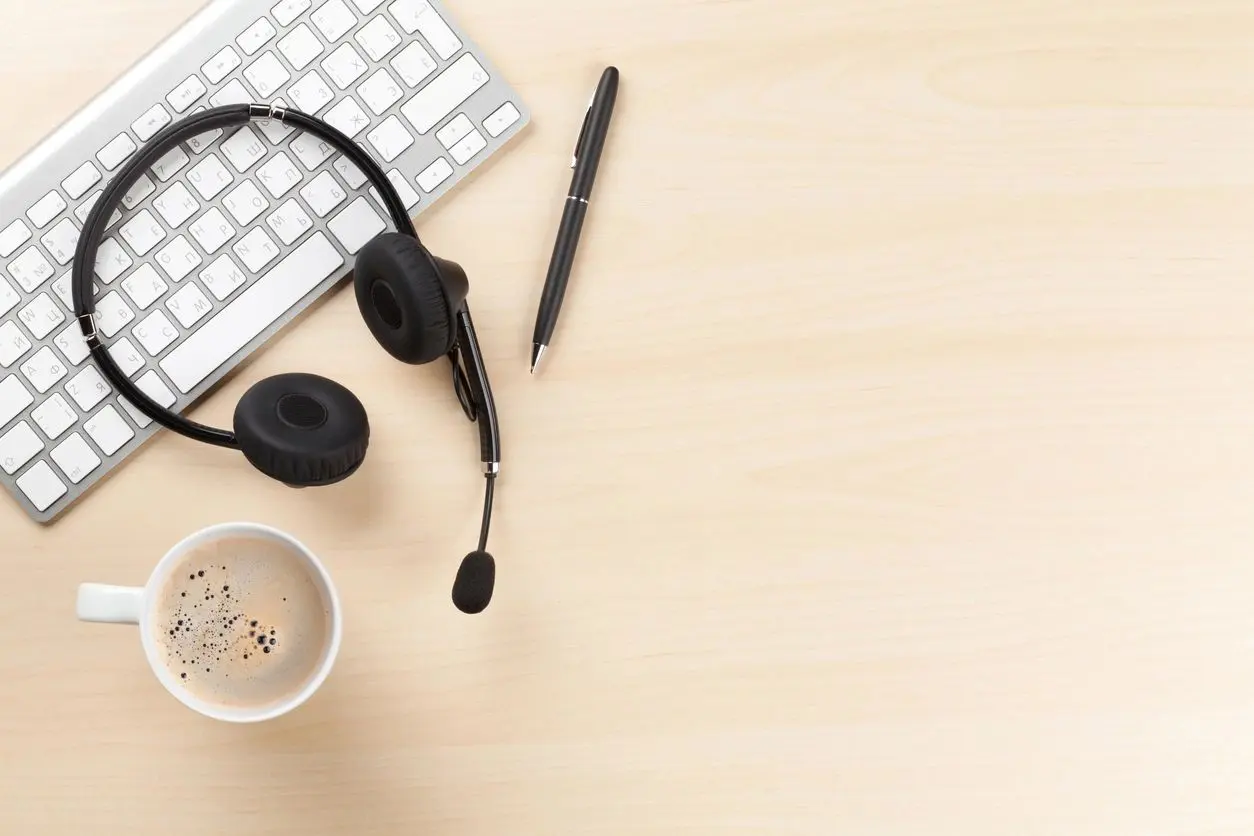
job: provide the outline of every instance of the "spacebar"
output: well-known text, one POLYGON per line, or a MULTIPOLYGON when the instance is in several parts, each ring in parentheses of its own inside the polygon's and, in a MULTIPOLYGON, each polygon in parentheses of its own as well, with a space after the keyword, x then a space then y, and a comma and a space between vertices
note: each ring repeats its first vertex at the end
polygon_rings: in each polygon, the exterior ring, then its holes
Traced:
POLYGON ((344 263, 343 258, 322 232, 318 232, 276 265, 158 363, 181 393, 187 393, 274 322, 344 263))

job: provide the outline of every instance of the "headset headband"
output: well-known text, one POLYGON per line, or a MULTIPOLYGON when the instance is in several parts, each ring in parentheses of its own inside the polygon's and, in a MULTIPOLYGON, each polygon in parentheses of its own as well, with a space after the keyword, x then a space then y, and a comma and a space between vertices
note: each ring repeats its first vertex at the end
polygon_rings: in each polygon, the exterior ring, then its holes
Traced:
MULTIPOLYGON (((122 167, 94 204, 81 232, 72 264, 71 284, 74 312, 88 348, 106 377, 136 408, 161 425, 191 438, 218 446, 239 449, 234 432, 196 423, 158 404, 124 374, 100 340, 95 323, 95 299, 91 290, 94 267, 109 218, 132 186, 144 172, 182 141, 208 132, 276 119, 310 133, 324 140, 348 157, 375 187, 397 231, 418 238, 417 233, 394 186, 371 156, 347 136, 327 123, 299 111, 256 103, 226 105, 196 113, 161 130, 122 167)), ((469 384, 465 375, 455 363, 455 389, 469 418, 475 418, 469 384)))

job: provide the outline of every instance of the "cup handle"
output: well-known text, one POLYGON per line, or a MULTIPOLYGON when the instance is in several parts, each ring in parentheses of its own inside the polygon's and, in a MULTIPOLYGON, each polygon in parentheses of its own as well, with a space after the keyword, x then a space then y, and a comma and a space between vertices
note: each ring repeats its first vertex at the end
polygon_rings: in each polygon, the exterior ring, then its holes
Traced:
POLYGON ((77 616, 79 620, 90 622, 122 624, 139 624, 143 589, 135 587, 127 587, 90 583, 84 583, 79 586, 76 607, 77 616))

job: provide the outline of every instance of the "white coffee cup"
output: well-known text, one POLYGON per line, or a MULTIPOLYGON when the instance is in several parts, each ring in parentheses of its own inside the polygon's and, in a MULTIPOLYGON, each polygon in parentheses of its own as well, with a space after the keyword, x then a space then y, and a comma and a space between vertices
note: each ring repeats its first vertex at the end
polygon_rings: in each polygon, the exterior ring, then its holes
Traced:
MULTIPOLYGON (((85 582, 78 589, 76 612, 79 619, 86 622, 139 625, 143 649, 151 670, 163 686, 186 706, 207 717, 228 722, 249 723, 275 719, 302 705, 321 687, 335 663, 342 637, 342 617, 337 592, 326 569, 313 552, 292 536, 268 526, 249 522, 235 522, 211 526, 191 534, 175 545, 160 559, 143 587, 127 587, 85 582), (175 673, 176 667, 157 640, 155 623, 164 591, 175 569, 185 570, 190 556, 206 545, 228 538, 259 539, 271 547, 277 545, 298 559, 294 563, 318 592, 326 609, 329 624, 310 675, 302 680, 303 685, 282 698, 257 705, 230 704, 200 697, 190 691, 175 673)), ((253 656, 261 658, 253 647, 253 656)))

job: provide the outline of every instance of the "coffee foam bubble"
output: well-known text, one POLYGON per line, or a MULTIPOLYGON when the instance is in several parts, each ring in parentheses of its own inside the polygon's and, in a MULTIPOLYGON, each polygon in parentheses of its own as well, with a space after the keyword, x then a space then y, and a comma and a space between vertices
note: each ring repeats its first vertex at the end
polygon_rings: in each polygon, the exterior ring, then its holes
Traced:
POLYGON ((255 707, 287 699, 299 692, 315 673, 330 642, 331 618, 328 606, 307 562, 288 545, 262 538, 232 537, 207 543, 187 553, 168 577, 159 594, 153 628, 160 655, 177 682, 201 700, 225 705, 255 707))

